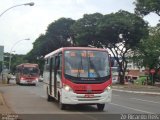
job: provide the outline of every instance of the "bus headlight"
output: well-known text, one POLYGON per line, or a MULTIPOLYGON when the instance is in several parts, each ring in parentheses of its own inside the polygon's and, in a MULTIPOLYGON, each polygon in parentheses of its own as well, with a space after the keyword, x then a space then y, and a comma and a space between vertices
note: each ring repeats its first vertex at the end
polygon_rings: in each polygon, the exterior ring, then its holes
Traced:
POLYGON ((111 90, 111 86, 107 86, 105 89, 105 92, 107 89, 107 91, 111 90))
POLYGON ((25 78, 21 77, 20 80, 25 80, 25 78))
POLYGON ((38 82, 38 78, 36 78, 35 81, 38 82))
POLYGON ((65 92, 66 91, 68 92, 73 90, 72 89, 70 86, 66 85, 64 85, 65 92))

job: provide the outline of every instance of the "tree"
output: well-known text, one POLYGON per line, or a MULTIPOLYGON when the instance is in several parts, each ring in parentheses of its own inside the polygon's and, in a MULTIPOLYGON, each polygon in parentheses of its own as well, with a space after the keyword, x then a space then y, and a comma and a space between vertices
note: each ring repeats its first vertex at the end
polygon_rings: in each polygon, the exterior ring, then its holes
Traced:
POLYGON ((69 42, 68 39, 72 37, 72 33, 70 29, 70 27, 74 22, 74 20, 67 18, 61 18, 56 21, 50 24, 47 29, 45 34, 41 34, 35 41, 33 44, 33 49, 27 54, 27 58, 29 61, 33 61, 38 58, 42 56, 44 56, 50 52, 54 51, 56 49, 61 48, 59 47, 71 46, 70 40, 69 42))
POLYGON ((160 58, 159 60, 160 54, 160 46, 159 48, 160 44, 160 24, 156 27, 154 27, 150 28, 150 33, 148 38, 144 39, 142 39, 139 45, 138 54, 136 54, 141 60, 142 58, 141 66, 145 66, 149 68, 150 69, 157 68, 155 69, 159 68, 160 64, 160 58))
MULTIPOLYGON (((12 58, 10 69, 11 67, 11 73, 15 73, 16 69, 16 66, 23 63, 27 62, 27 60, 25 60, 25 55, 11 54, 11 60, 12 58)), ((8 69, 9 67, 9 61, 10 53, 4 53, 5 58, 4 56, 3 67, 3 69, 8 69)))
POLYGON ((23 55, 13 54, 12 57, 11 71, 13 73, 15 73, 16 69, 16 66, 20 64, 28 62, 25 58, 25 55, 23 55))
POLYGON ((143 37, 147 36, 148 31, 147 28, 148 27, 144 20, 134 14, 130 13, 126 11, 120 10, 119 12, 106 15, 104 17, 99 23, 97 27, 99 28, 97 28, 101 41, 101 43, 104 47, 109 49, 112 53, 119 66, 120 70, 119 72, 120 82, 122 84, 124 84, 124 78, 127 67, 127 54, 136 47, 139 42, 143 37))
POLYGON ((85 46, 92 45, 98 47, 99 45, 98 37, 96 33, 96 30, 98 22, 103 16, 103 15, 99 13, 95 13, 93 14, 84 14, 83 18, 79 19, 74 23, 72 27, 72 31, 74 31, 74 40, 75 38, 74 44, 81 46, 85 46))
POLYGON ((61 47, 71 46, 71 42, 67 39, 71 39, 73 36, 73 34, 70 28, 70 27, 75 21, 69 18, 61 18, 57 20, 56 21, 51 23, 48 27, 45 34, 41 34, 35 41, 33 44, 33 49, 27 54, 26 58, 28 61, 29 62, 39 63, 41 71, 42 71, 44 62, 41 58, 45 56, 47 54, 61 47))
POLYGON ((120 73, 120 81, 123 85, 124 81, 124 78, 127 65, 126 55, 128 51, 132 49, 137 45, 141 38, 142 38, 148 33, 147 28, 147 23, 146 23, 139 17, 134 14, 124 11, 119 11, 119 12, 106 15, 102 15, 97 13, 89 15, 84 15, 84 17, 78 20, 77 21, 72 28, 75 33, 75 40, 78 44, 79 46, 83 45, 87 46, 89 45, 93 45, 97 47, 108 48, 112 53, 116 59, 117 63, 119 64, 120 70, 119 75, 120 73))
POLYGON ((27 62, 36 62, 38 57, 43 56, 49 52, 49 48, 47 43, 48 43, 46 39, 46 35, 42 34, 35 40, 35 42, 33 44, 33 49, 27 54, 25 58, 29 61, 27 62))
POLYGON ((157 14, 159 17, 160 15, 160 0, 135 0, 137 1, 133 3, 136 5, 135 12, 136 14, 140 15, 144 16, 142 15, 147 15, 151 12, 153 12, 157 14))
POLYGON ((49 25, 47 30, 46 33, 47 40, 50 44, 51 46, 52 44, 51 49, 52 51, 61 47, 64 47, 71 46, 71 44, 69 40, 70 39, 73 37, 73 34, 70 28, 73 24, 75 21, 69 18, 62 18, 58 19, 58 20, 54 22, 49 25))
POLYGON ((155 27, 150 28, 150 34, 148 38, 144 39, 142 39, 139 45, 139 48, 134 56, 141 66, 143 66, 149 68, 149 70, 154 69, 155 69, 157 73, 160 68, 160 24, 155 27))

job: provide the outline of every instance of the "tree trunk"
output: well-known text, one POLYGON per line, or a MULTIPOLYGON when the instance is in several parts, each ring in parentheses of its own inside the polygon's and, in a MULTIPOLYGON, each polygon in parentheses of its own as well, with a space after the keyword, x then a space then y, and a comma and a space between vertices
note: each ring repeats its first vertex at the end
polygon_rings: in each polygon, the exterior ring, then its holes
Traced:
POLYGON ((124 85, 124 76, 122 75, 119 76, 120 82, 120 84, 124 85))
POLYGON ((123 85, 125 84, 125 79, 124 81, 125 75, 125 73, 123 72, 119 72, 119 76, 120 84, 123 85))

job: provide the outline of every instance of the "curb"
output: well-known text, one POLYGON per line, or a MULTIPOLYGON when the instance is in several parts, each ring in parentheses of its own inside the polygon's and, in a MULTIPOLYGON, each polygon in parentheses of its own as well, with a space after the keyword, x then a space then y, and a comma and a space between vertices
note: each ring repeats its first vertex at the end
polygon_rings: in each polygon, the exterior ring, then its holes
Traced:
POLYGON ((3 100, 2 93, 0 93, 0 105, 5 105, 4 98, 3 100))
MULTIPOLYGON (((2 114, 6 115, 4 114, 15 114, 15 112, 9 107, 8 106, 6 103, 4 97, 3 99, 3 95, 0 91, 0 114, 4 115, 2 114)), ((0 119, 1 120, 1 117, 0 119)))
POLYGON ((9 86, 16 86, 16 84, 1 84, 0 82, 0 87, 9 86))
POLYGON ((132 91, 126 90, 114 89, 112 88, 113 91, 125 92, 130 93, 136 93, 137 95, 137 93, 141 94, 145 94, 156 95, 160 95, 160 93, 156 92, 150 92, 138 91, 132 91))

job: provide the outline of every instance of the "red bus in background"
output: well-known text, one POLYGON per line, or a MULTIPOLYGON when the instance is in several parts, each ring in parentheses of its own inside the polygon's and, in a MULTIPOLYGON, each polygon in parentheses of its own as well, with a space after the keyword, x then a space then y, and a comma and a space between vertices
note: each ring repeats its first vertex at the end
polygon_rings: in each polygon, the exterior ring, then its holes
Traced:
POLYGON ((40 72, 38 64, 26 63, 22 63, 24 64, 21 64, 17 66, 16 67, 16 83, 19 84, 31 84, 36 85, 37 81, 38 83, 39 75, 40 72))
POLYGON ((110 87, 112 83, 111 73, 110 60, 108 52, 104 49, 93 48, 85 47, 65 47, 54 51, 50 53, 45 56, 45 63, 43 75, 45 86, 46 92, 48 97, 48 101, 51 101, 53 99, 58 100, 60 109, 65 109, 66 105, 70 104, 75 105, 73 104, 93 105, 97 105, 98 110, 102 111, 104 108, 106 103, 112 102, 111 101, 111 92, 112 94, 111 87, 110 87))

